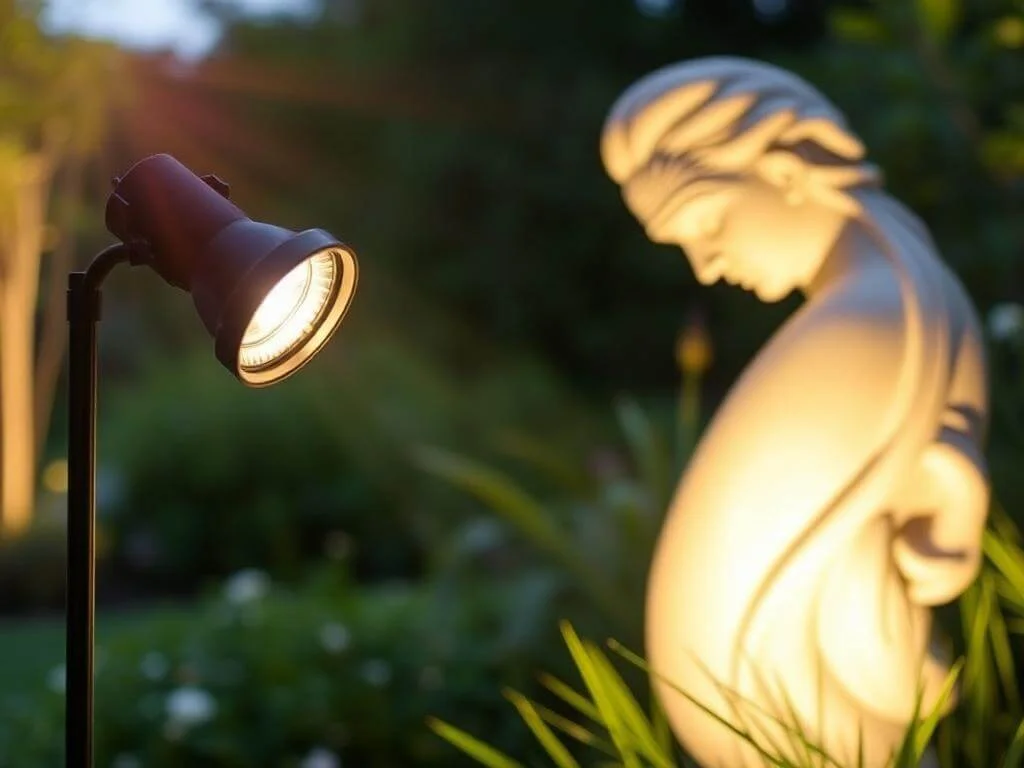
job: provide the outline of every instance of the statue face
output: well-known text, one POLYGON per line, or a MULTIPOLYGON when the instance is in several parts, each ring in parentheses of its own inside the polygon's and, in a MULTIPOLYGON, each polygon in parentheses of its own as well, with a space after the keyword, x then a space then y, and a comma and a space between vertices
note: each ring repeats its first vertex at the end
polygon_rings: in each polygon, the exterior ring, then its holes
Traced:
POLYGON ((765 302, 779 301, 793 290, 805 288, 816 274, 836 239, 844 219, 841 214, 812 200, 788 197, 784 191, 759 177, 745 177, 731 181, 708 180, 694 182, 687 192, 687 198, 672 217, 659 225, 649 234, 656 242, 677 244, 682 247, 700 283, 709 285, 720 279, 754 292, 765 302))

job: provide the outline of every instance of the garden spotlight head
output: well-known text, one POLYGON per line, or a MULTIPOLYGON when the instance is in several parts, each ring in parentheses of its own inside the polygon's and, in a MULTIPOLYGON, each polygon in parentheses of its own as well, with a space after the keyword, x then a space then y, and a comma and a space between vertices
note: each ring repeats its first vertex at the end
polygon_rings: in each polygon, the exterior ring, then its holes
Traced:
POLYGON ((357 286, 356 254, 324 230, 314 229, 299 233, 252 220, 228 200, 228 186, 214 176, 198 177, 168 154, 158 154, 140 161, 116 182, 106 208, 106 228, 131 248, 131 263, 149 265, 168 282, 190 293, 201 319, 215 340, 216 357, 240 380, 251 387, 273 384, 295 372, 318 352, 341 324, 357 286))

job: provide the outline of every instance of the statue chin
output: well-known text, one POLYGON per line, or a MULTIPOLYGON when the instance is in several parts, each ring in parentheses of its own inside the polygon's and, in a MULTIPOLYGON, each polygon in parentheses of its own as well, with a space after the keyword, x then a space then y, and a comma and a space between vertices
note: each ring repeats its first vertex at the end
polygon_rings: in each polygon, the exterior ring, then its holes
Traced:
POLYGON ((720 282, 724 282, 729 285, 737 287, 754 294, 761 301, 767 303, 776 303, 786 298, 795 290, 795 286, 788 282, 779 280, 772 282, 767 282, 763 280, 757 282, 715 277, 709 277, 705 275, 695 274, 699 283, 708 286, 720 282))
POLYGON ((793 286, 780 284, 770 285, 759 284, 752 287, 752 292, 762 301, 766 303, 776 303, 784 299, 790 295, 793 290, 793 286))

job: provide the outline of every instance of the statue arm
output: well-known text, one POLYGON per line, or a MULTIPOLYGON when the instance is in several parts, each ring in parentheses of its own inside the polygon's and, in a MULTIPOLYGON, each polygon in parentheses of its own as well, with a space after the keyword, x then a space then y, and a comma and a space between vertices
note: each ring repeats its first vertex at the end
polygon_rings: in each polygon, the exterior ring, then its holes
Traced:
POLYGON ((980 330, 971 310, 967 307, 965 311, 966 328, 957 350, 948 403, 935 441, 926 448, 904 492, 903 526, 894 545, 894 558, 907 581, 910 598, 920 605, 938 605, 951 601, 966 589, 976 576, 981 564, 982 538, 988 511, 990 494, 987 466, 981 449, 988 409, 984 361, 980 330))

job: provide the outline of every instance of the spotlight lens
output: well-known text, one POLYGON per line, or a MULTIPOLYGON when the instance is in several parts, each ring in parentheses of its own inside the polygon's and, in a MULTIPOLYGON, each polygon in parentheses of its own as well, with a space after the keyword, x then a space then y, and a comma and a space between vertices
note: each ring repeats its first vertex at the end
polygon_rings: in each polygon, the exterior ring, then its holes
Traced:
POLYGON ((339 280, 339 263, 334 251, 330 249, 314 255, 298 265, 283 277, 266 296, 254 314, 242 338, 239 356, 239 365, 242 370, 256 371, 273 366, 297 350, 320 326, 336 297, 339 280))

